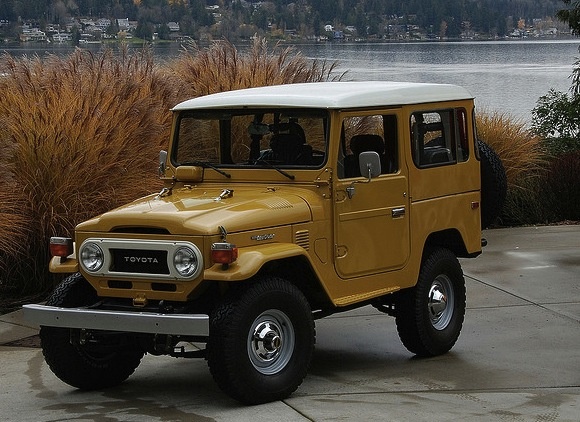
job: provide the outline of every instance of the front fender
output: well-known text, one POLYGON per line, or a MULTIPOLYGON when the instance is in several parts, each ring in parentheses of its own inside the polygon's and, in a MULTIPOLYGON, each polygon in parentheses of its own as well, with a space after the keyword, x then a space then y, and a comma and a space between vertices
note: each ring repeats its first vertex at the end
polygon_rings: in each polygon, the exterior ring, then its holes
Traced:
POLYGON ((79 265, 77 259, 72 255, 67 258, 63 259, 60 257, 52 257, 49 264, 49 271, 52 273, 77 273, 79 270, 79 265))
POLYGON ((205 270, 204 275, 204 280, 223 281, 241 281, 246 280, 256 275, 266 262, 299 256, 307 256, 306 251, 301 247, 295 244, 289 243, 273 243, 252 247, 239 249, 238 259, 232 264, 226 267, 221 264, 217 264, 205 270))

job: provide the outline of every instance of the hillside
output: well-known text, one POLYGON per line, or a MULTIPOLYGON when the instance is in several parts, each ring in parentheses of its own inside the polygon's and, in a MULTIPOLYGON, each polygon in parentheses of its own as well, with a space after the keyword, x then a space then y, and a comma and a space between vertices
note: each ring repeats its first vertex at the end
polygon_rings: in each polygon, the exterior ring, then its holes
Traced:
POLYGON ((166 24, 170 22, 178 23, 180 34, 195 37, 208 37, 247 38, 255 34, 283 37, 291 36, 303 38, 327 36, 330 28, 357 38, 396 38, 416 31, 424 36, 436 38, 453 38, 477 36, 489 37, 509 35, 515 30, 533 27, 542 30, 559 26, 565 28, 553 18, 557 10, 564 8, 562 0, 409 0, 405 1, 383 0, 274 0, 268 1, 218 0, 3 0, 0 4, 0 19, 15 24, 18 20, 33 21, 41 27, 48 24, 57 24, 63 27, 69 19, 83 17, 92 19, 105 18, 113 20, 123 18, 137 23, 141 38, 150 38, 154 32, 158 32, 161 38, 169 37, 171 31, 166 24))

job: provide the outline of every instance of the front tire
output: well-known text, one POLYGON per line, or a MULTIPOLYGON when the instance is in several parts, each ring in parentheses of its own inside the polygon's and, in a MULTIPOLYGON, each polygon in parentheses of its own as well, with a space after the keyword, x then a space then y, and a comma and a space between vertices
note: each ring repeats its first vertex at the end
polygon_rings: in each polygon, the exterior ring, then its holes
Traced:
MULTIPOLYGON (((112 339, 114 342, 102 345, 93 338, 83 344, 79 340, 81 330, 64 328, 41 326, 40 333, 41 345, 45 359, 53 373, 60 379, 71 386, 85 390, 92 390, 110 387, 120 384, 132 374, 139 364, 144 352, 128 344, 122 345, 115 344, 124 336, 118 335, 112 339)), ((78 273, 66 278, 55 290, 47 301, 47 305, 67 308, 88 306, 97 302, 98 298, 94 290, 86 280, 78 273)), ((100 335, 100 340, 106 338, 100 335)))
POLYGON ((461 330, 464 318, 466 302, 465 284, 461 267, 455 255, 447 249, 439 248, 425 254, 418 281, 416 286, 401 293, 396 308, 396 324, 400 338, 404 345, 410 352, 423 357, 440 355, 450 350, 457 340, 461 330))
POLYGON ((299 289, 285 280, 278 278, 266 278, 245 289, 235 297, 231 296, 212 313, 210 321, 210 337, 207 348, 208 365, 215 380, 221 389, 236 400, 246 404, 257 404, 284 399, 297 389, 302 382, 307 373, 313 353, 315 337, 314 324, 309 303, 299 289))

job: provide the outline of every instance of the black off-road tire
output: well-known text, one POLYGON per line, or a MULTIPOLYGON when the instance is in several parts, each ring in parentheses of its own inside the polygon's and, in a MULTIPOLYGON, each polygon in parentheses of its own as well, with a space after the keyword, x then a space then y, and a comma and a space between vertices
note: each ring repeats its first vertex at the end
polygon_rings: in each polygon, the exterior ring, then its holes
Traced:
MULTIPOLYGON (((60 379, 71 386, 84 390, 90 390, 101 389, 117 385, 124 381, 135 371, 145 352, 135 349, 124 347, 104 353, 93 350, 90 344, 83 345, 71 344, 71 335, 80 330, 64 328, 41 326, 40 333, 42 350, 46 361, 53 373, 60 379)), ((54 291, 46 303, 48 305, 68 308, 92 305, 97 302, 98 298, 93 288, 78 272, 66 278, 54 291)))
POLYGON ((501 160, 495 151, 487 144, 483 140, 478 140, 478 147, 481 160, 481 223, 482 229, 488 228, 495 222, 501 214, 505 202, 507 191, 507 181, 505 169, 501 160))
POLYGON ((400 293, 400 298, 396 306, 396 324, 399 336, 405 347, 411 352, 422 357, 436 356, 445 353, 451 349, 459 337, 464 318, 466 302, 465 284, 462 269, 455 255, 447 249, 437 248, 426 254, 423 261, 417 285, 400 293))
POLYGON ((306 376, 314 350, 315 334, 314 324, 309 303, 299 289, 287 281, 279 278, 272 277, 262 279, 235 296, 225 300, 223 304, 213 311, 210 318, 210 337, 207 347, 207 359, 212 376, 222 390, 235 399, 246 404, 257 404, 284 399, 296 390, 306 376))

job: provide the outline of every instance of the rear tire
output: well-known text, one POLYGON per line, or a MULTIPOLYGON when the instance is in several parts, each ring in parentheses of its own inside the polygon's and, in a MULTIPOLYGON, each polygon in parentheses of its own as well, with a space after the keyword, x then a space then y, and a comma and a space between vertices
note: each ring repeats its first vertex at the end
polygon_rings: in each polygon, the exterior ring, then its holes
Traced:
POLYGON ((257 404, 284 399, 297 389, 302 382, 307 373, 313 353, 315 337, 314 324, 309 304, 300 290, 285 280, 273 277, 264 279, 243 290, 238 296, 228 298, 212 312, 210 323, 210 337, 207 347, 207 357, 210 370, 215 380, 221 389, 236 400, 246 404, 257 404))
POLYGON ((465 285, 462 270, 458 261, 454 254, 447 249, 439 248, 427 254, 424 258, 418 281, 416 286, 400 293, 400 298, 396 306, 396 324, 401 341, 409 351, 419 356, 433 356, 445 353, 452 348, 459 336, 464 319, 466 300, 465 285))
MULTIPOLYGON (((88 340, 84 345, 70 340, 80 336, 80 330, 64 328, 42 326, 40 330, 41 345, 45 359, 53 373, 60 379, 71 386, 85 390, 92 390, 110 387, 120 384, 134 372, 145 352, 126 346, 117 346, 109 343, 105 349, 88 340)), ((54 291, 47 302, 47 306, 57 306, 66 308, 88 306, 97 302, 98 298, 93 288, 78 272, 66 278, 54 291)))

